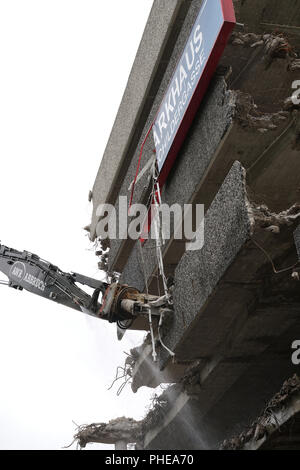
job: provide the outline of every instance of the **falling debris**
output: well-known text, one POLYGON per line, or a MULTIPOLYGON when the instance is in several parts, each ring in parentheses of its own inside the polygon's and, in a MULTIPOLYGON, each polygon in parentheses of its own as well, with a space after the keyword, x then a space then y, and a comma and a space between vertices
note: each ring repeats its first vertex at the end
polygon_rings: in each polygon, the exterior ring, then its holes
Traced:
POLYGON ((144 419, 139 421, 123 417, 112 420, 108 423, 94 423, 90 425, 79 426, 74 437, 80 448, 85 448, 88 444, 93 443, 115 444, 119 442, 131 443, 135 443, 138 449, 142 449, 144 438, 147 432, 160 424, 172 406, 171 392, 178 386, 171 386, 160 395, 154 395, 148 412, 144 419))

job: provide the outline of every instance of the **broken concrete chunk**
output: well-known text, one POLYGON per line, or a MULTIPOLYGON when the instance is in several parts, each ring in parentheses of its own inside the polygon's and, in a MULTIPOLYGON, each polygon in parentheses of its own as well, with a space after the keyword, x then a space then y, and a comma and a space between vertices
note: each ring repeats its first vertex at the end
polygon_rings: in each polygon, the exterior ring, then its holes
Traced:
POLYGON ((264 44, 264 42, 265 41, 262 40, 258 41, 250 46, 253 47, 251 48, 258 47, 264 44))
MULTIPOLYGON (((292 49, 286 38, 282 35, 269 34, 263 35, 259 35, 252 33, 244 34, 240 32, 233 33, 231 41, 232 45, 248 47, 254 48, 264 46, 265 55, 270 59, 281 58, 285 58, 292 55, 292 49)), ((294 60, 293 65, 296 71, 300 66, 297 62, 299 62, 294 60)))
POLYGON ((115 444, 121 441, 126 443, 137 442, 141 429, 141 423, 130 418, 123 417, 112 420, 108 423, 101 423, 84 426, 79 427, 74 438, 78 443, 81 448, 85 448, 87 444, 94 443, 115 444))
POLYGON ((254 217, 255 218, 256 226, 273 233, 280 233, 280 227, 294 225, 295 221, 300 220, 300 204, 296 203, 292 207, 285 211, 278 213, 274 213, 269 210, 267 206, 263 205, 252 208, 254 217))
POLYGON ((291 71, 295 71, 300 70, 300 59, 297 59, 295 60, 291 63, 290 68, 291 71))
POLYGON ((235 38, 232 42, 233 45, 245 45, 245 43, 242 39, 238 38, 235 38))
POLYGON ((242 127, 257 129, 260 133, 264 133, 277 129, 280 124, 287 119, 289 114, 285 111, 281 111, 274 113, 263 113, 259 111, 258 107, 255 103, 253 98, 250 94, 242 92, 238 90, 234 92, 236 97, 236 101, 237 117, 239 122, 242 127))
POLYGON ((252 33, 246 33, 246 34, 239 32, 234 32, 232 35, 231 43, 234 45, 238 45, 254 47, 254 45, 257 45, 260 41, 262 45, 264 42, 262 41, 262 37, 263 36, 252 33))
POLYGON ((280 36, 272 36, 266 40, 265 45, 265 51, 268 56, 273 59, 274 58, 284 58, 288 56, 291 49, 291 47, 288 42, 284 37, 280 36))

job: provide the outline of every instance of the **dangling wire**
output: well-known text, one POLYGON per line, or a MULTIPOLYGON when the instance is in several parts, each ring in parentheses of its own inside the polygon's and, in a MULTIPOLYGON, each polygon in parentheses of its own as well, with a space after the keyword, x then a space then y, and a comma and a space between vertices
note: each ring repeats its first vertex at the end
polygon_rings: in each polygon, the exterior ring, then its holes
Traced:
POLYGON ((261 250, 269 261, 270 261, 274 274, 280 274, 286 272, 291 271, 297 267, 300 263, 300 261, 298 261, 292 266, 279 270, 276 268, 274 263, 271 257, 267 251, 255 240, 252 238, 251 237, 252 242, 261 250))
MULTIPOLYGON (((148 318, 151 337, 152 345, 152 354, 153 360, 155 363, 157 359, 157 355, 155 345, 155 340, 153 327, 151 309, 149 305, 148 306, 148 318)), ((141 262, 142 266, 145 285, 147 298, 147 303, 149 302, 149 298, 148 283, 147 279, 145 262, 140 239, 139 241, 138 239, 138 244, 141 258, 141 262)))
POLYGON ((161 222, 160 219, 159 207, 161 204, 161 196, 159 184, 156 180, 154 187, 154 199, 155 215, 153 220, 155 229, 156 250, 157 260, 160 274, 163 282, 164 292, 168 299, 169 295, 167 284, 167 280, 165 275, 163 259, 162 251, 162 247, 165 243, 163 235, 161 222))
MULTIPOLYGON (((155 174, 156 169, 155 167, 153 178, 154 182, 153 189, 153 204, 151 210, 154 208, 155 212, 153 219, 150 220, 154 225, 155 232, 156 252, 158 267, 158 272, 162 279, 164 291, 165 296, 169 302, 170 297, 165 274, 163 258, 162 249, 165 243, 163 232, 163 228, 161 222, 159 209, 162 203, 160 187, 158 180, 158 176, 159 175, 155 174)), ((161 345, 174 359, 175 353, 168 348, 164 343, 161 336, 161 329, 163 321, 164 316, 163 311, 160 316, 158 327, 158 337, 161 345)))
MULTIPOLYGON (((149 301, 149 297, 148 282, 147 278, 145 261, 143 251, 141 240, 142 232, 140 235, 137 243, 138 243, 139 250, 141 259, 141 263, 143 272, 145 286, 146 292, 147 304, 149 301)), ((157 356, 155 344, 155 339, 153 326, 151 309, 149 305, 148 310, 148 319, 151 338, 152 346, 152 353, 153 361, 156 362, 157 360, 157 356)), ((153 196, 154 192, 155 184, 154 178, 152 178, 152 188, 147 202, 147 206, 152 204, 153 196)), ((141 231, 143 231, 148 218, 148 212, 147 212, 142 223, 141 227, 141 231)), ((154 166, 155 168, 155 163, 154 166)))
POLYGON ((124 367, 120 366, 117 367, 116 371, 116 375, 111 385, 107 390, 111 390, 115 383, 123 378, 124 380, 117 390, 117 396, 119 396, 122 392, 125 387, 130 381, 132 377, 132 373, 131 366, 129 365, 125 363, 124 367))
MULTIPOLYGON (((170 297, 166 279, 163 260, 162 249, 165 243, 160 216, 159 208, 162 202, 157 170, 155 161, 152 168, 152 185, 151 192, 148 199, 147 206, 150 205, 150 223, 153 224, 155 233, 155 246, 158 268, 157 278, 159 287, 159 276, 162 278, 164 293, 167 300, 170 301, 170 297)), ((142 223, 141 230, 138 243, 145 286, 147 302, 149 298, 148 282, 142 244, 141 239, 143 235, 144 228, 149 218, 149 210, 145 215, 145 217, 142 223)), ((151 308, 149 304, 148 311, 148 317, 152 346, 152 353, 153 361, 157 362, 157 356, 155 344, 155 337, 153 327, 151 308)), ((163 348, 174 358, 175 354, 163 343, 161 336, 161 328, 164 316, 161 312, 158 328, 158 338, 163 348)), ((129 209, 131 207, 132 197, 131 197, 129 209)), ((134 181, 132 189, 134 188, 135 181, 134 181)), ((133 197, 133 191, 131 195, 133 197)))

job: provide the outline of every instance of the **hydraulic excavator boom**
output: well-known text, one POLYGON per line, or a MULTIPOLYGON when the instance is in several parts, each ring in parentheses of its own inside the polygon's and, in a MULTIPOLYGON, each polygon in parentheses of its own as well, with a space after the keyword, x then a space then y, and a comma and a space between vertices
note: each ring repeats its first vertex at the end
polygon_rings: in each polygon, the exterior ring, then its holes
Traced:
POLYGON ((98 301, 99 295, 104 294, 109 285, 105 283, 76 273, 66 273, 62 271, 56 266, 27 251, 20 252, 0 244, 0 271, 4 273, 8 278, 7 286, 20 290, 25 290, 77 310, 82 311, 90 315, 98 317, 101 306, 98 301), (95 289, 92 297, 76 285, 76 283, 88 286, 95 289))
POLYGON ((36 255, 26 251, 21 252, 0 244, 0 271, 7 275, 8 281, 0 282, 18 290, 26 290, 32 293, 98 318, 117 323, 118 327, 124 330, 131 326, 137 316, 143 316, 149 318, 153 315, 160 316, 170 310, 171 300, 167 294, 162 297, 153 296, 140 293, 137 289, 115 282, 111 284, 104 282, 73 272, 67 273, 36 255), (77 285, 87 286, 95 290, 91 296, 77 285))

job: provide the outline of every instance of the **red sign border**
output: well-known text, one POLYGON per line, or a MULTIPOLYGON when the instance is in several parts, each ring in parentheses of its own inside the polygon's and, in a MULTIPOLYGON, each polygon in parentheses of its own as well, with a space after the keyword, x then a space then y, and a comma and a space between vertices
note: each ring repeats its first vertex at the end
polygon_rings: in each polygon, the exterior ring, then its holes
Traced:
MULTIPOLYGON (((165 162, 158 177, 158 182, 161 189, 164 186, 170 171, 173 166, 177 156, 190 128, 201 103, 206 93, 212 78, 216 70, 218 64, 222 56, 230 36, 236 24, 236 20, 234 8, 232 0, 220 0, 222 8, 223 18, 224 21, 214 45, 195 91, 191 99, 191 101, 184 115, 180 126, 174 139, 165 162)), ((146 224, 145 224, 144 228, 145 234, 149 232, 151 225, 151 210, 149 210, 146 224)), ((147 240, 141 237, 140 241, 142 244, 147 240)))
POLYGON ((174 139, 165 162, 161 170, 158 180, 161 188, 162 188, 174 163, 176 158, 190 128, 193 121, 206 92, 227 44, 229 38, 233 30, 236 23, 235 13, 232 0, 220 0, 222 8, 223 16, 224 21, 218 36, 216 40, 196 89, 191 99, 191 101, 184 115, 180 126, 174 139))

